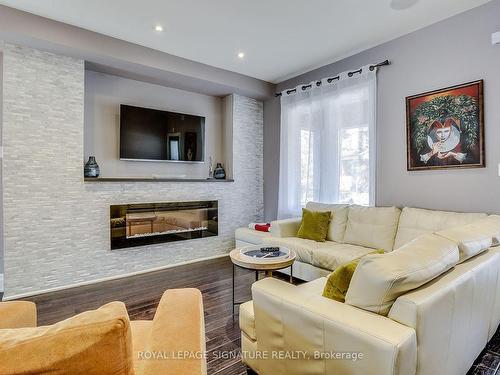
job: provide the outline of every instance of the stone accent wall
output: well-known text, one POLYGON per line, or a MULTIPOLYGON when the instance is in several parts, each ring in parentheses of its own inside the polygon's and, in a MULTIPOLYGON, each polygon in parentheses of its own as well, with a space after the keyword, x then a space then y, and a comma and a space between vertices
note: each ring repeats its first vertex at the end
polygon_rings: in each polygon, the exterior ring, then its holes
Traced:
POLYGON ((141 271, 195 259, 228 253, 234 246, 234 229, 251 221, 263 220, 263 107, 261 102, 236 95, 233 98, 233 167, 234 183, 96 182, 83 182, 84 61, 23 47, 6 44, 4 50, 3 84, 4 88, 3 107, 5 251, 5 287, 6 297, 141 271), (111 251, 109 235, 109 208, 110 204, 175 201, 185 200, 219 200, 219 237, 111 251))

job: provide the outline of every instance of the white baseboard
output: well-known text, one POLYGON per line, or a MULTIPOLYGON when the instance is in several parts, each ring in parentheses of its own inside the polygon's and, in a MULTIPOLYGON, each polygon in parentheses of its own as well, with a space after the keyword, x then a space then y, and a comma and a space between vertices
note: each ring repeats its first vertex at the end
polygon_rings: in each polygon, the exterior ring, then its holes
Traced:
MULTIPOLYGON (((221 255, 209 256, 211 257, 198 258, 194 260, 186 261, 154 268, 140 271, 103 278, 57 287, 31 292, 25 293, 4 297, 2 301, 15 300, 38 295, 53 292, 74 288, 82 286, 94 284, 102 282, 125 278, 132 276, 153 272, 175 267, 199 262, 214 259, 225 257, 229 256, 229 254, 219 254, 221 255)), ((1 286, 0 290, 3 290, 3 275, 0 275, 2 277, 1 282, 1 286)))
POLYGON ((0 292, 3 292, 4 290, 4 275, 2 274, 0 274, 0 292))

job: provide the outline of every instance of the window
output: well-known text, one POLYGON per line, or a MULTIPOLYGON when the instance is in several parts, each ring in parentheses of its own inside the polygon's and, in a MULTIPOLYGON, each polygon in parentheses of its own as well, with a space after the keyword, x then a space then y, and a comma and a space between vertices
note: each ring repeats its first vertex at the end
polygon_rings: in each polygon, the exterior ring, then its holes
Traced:
POLYGON ((314 85, 308 90, 297 90, 296 95, 282 95, 280 157, 279 218, 299 216, 301 208, 310 201, 367 205, 374 204, 375 178, 375 107, 376 77, 374 72, 364 69, 364 73, 353 78, 345 77, 338 82, 319 86, 314 85))

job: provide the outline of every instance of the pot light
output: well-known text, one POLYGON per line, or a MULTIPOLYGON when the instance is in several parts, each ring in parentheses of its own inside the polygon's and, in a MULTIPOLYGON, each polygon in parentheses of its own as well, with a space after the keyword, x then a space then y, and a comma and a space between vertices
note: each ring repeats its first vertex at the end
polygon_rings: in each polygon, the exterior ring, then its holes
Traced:
POLYGON ((245 57, 245 53, 243 52, 239 52, 237 55, 239 59, 243 59, 245 57))
POLYGON ((158 24, 154 26, 154 30, 158 32, 162 32, 163 30, 163 26, 159 24, 158 24))

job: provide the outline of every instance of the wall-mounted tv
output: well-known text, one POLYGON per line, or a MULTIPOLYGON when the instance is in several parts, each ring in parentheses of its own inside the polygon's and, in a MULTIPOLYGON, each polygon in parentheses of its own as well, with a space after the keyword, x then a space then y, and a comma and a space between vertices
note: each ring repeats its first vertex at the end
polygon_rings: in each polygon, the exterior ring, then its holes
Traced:
POLYGON ((205 117, 125 105, 120 105, 120 159, 124 160, 147 161, 201 162, 204 160, 204 135, 205 117))

